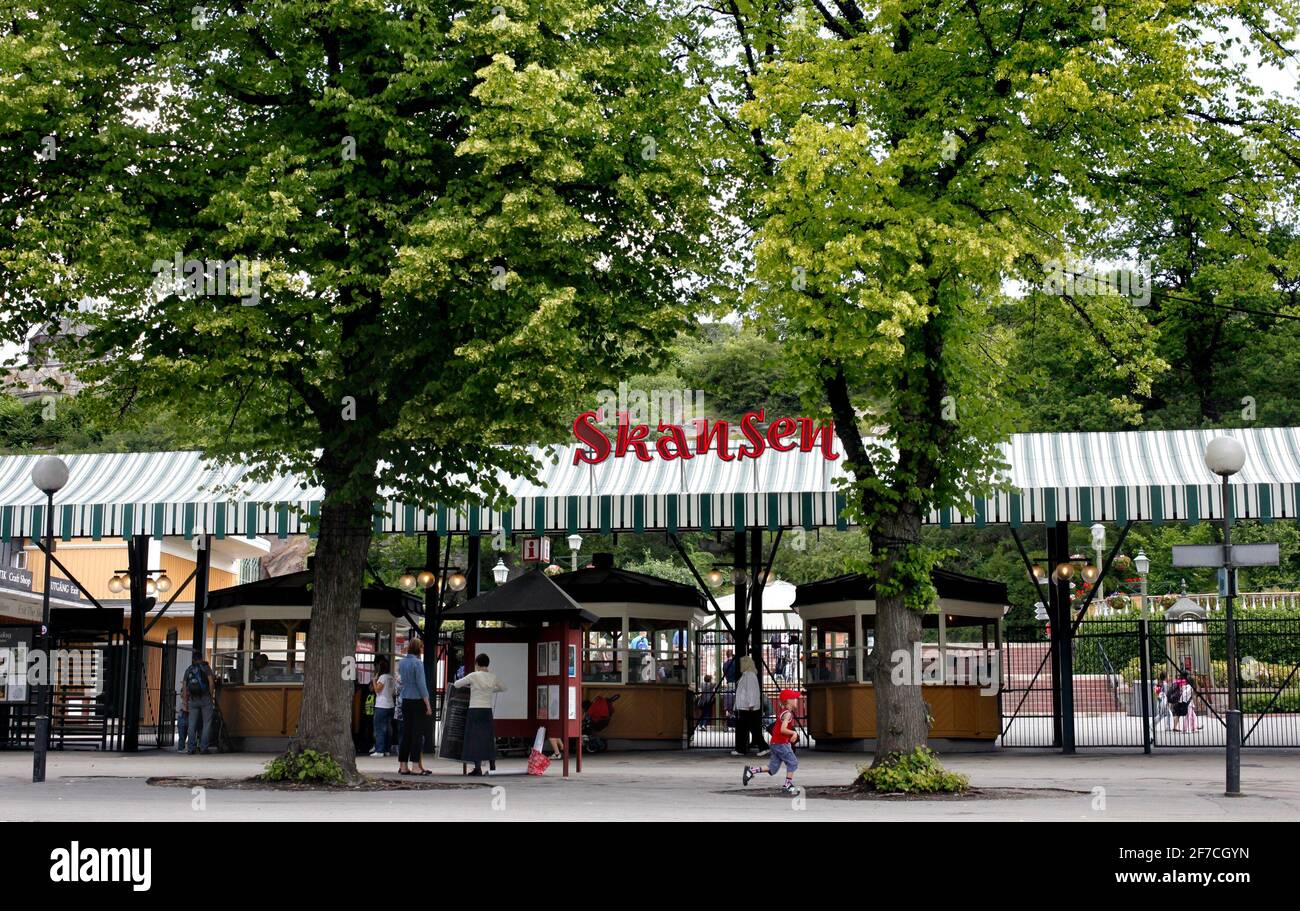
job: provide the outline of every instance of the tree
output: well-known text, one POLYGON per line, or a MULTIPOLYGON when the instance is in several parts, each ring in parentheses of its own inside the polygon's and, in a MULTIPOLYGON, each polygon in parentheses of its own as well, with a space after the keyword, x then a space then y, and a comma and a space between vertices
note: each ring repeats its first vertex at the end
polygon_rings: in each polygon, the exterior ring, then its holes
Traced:
MULTIPOLYGON (((78 195, 80 221, 96 226, 47 251, 37 224, 7 262, 39 261, 63 283, 59 295, 26 294, 21 311, 29 322, 52 320, 54 303, 96 297, 80 355, 83 378, 121 409, 166 402, 182 421, 220 415, 202 445, 213 456, 244 461, 260 473, 293 470, 323 485, 303 704, 294 746, 331 753, 355 775, 350 729, 351 684, 342 671, 353 652, 363 572, 378 503, 389 494, 419 504, 495 501, 501 472, 529 476, 536 467, 520 444, 560 438, 566 404, 595 380, 646 363, 685 322, 713 236, 709 165, 696 155, 701 102, 673 55, 677 18, 640 0, 607 9, 571 0, 538 5, 506 0, 497 6, 428 0, 383 4, 360 0, 242 0, 226 11, 168 2, 54 2, 42 6, 76 59, 102 47, 131 65, 100 77, 96 124, 110 137, 94 154, 66 154, 59 165, 96 192, 78 195)), ((25 195, 5 190, 6 223, 27 223, 73 193, 53 185, 39 207, 25 195)))
POLYGON ((1009 280, 1057 292, 1044 299, 1041 318, 1078 324, 1083 343, 1117 355, 1126 394, 1140 400, 1161 368, 1149 324, 1126 296, 1068 282, 1081 261, 1110 254, 1134 189, 1177 137, 1200 131, 1206 113, 1261 114, 1259 99, 1239 91, 1246 77, 1223 61, 1212 36, 1239 18, 1252 24, 1246 44, 1270 54, 1293 38, 1296 5, 1237 2, 1209 7, 1191 2, 1084 8, 1069 4, 961 2, 878 4, 735 0, 724 17, 734 36, 736 68, 720 74, 717 107, 752 186, 745 211, 755 230, 754 312, 786 337, 804 388, 833 415, 852 480, 850 509, 869 535, 878 594, 875 648, 869 664, 876 691, 878 744, 874 765, 893 763, 925 743, 929 724, 918 681, 892 680, 893 655, 908 654, 935 599, 928 573, 939 554, 922 542, 921 523, 930 509, 955 506, 997 484, 997 443, 1011 427, 1000 391, 1011 330, 997 319, 1009 280))

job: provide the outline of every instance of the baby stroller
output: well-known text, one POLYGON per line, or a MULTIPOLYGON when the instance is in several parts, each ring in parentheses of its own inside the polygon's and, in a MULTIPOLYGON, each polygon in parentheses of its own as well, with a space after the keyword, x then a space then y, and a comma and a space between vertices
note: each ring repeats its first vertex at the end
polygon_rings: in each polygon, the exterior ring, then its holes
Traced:
POLYGON ((608 745, 607 741, 599 735, 608 725, 614 711, 613 704, 621 697, 617 694, 609 697, 599 696, 592 700, 583 700, 584 713, 582 722, 583 748, 586 753, 599 753, 605 751, 608 745))

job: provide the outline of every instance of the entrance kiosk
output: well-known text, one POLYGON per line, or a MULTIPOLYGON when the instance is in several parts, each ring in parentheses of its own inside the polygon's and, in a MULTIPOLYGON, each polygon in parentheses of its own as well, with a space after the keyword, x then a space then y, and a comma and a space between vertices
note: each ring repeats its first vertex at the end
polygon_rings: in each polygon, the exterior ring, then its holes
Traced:
POLYGON ((472 669, 479 654, 489 655, 490 669, 508 689, 497 695, 493 711, 496 736, 518 738, 530 743, 539 727, 545 726, 548 737, 559 737, 565 746, 563 773, 567 775, 572 740, 577 746, 577 771, 581 772, 581 748, 583 688, 579 667, 584 631, 597 616, 574 601, 538 568, 447 611, 444 618, 465 622, 465 668, 472 669))
POLYGON ((694 586, 615 568, 612 554, 594 554, 591 567, 554 576, 552 581, 597 618, 586 632, 582 655, 583 686, 587 699, 618 697, 608 724, 601 734, 611 749, 677 749, 686 747, 692 726, 691 709, 694 703, 694 635, 706 608, 704 597, 694 586))
MULTIPOLYGON (((938 569, 931 574, 938 596, 938 612, 923 615, 924 640, 907 659, 908 668, 923 684, 923 694, 933 719, 930 731, 930 744, 953 748, 992 748, 1001 728, 999 711, 1001 620, 1008 609, 1005 584, 938 569)), ((876 606, 874 584, 863 574, 849 574, 798 586, 793 607, 803 620, 807 676, 809 730, 819 750, 872 750, 876 735, 875 686, 864 677, 864 657, 873 649, 876 606)))
MULTIPOLYGON (((313 571, 309 570, 226 588, 209 594, 207 611, 212 631, 210 661, 218 682, 218 701, 228 734, 237 749, 252 751, 277 751, 286 748, 296 729, 302 698, 307 637, 310 633, 313 571)), ((423 608, 420 599, 396 589, 370 587, 362 589, 355 658, 357 662, 353 704, 353 734, 361 731, 364 692, 371 680, 377 657, 386 655, 394 668, 398 619, 415 615, 423 608)))

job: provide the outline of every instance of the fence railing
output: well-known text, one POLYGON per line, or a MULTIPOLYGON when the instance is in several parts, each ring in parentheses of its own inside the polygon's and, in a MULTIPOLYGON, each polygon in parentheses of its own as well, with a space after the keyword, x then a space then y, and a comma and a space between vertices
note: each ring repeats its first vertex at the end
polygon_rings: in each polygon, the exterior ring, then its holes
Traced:
MULTIPOLYGON (((1228 697, 1226 621, 1214 616, 1204 621, 1149 620, 1145 637, 1139 620, 1092 619, 1081 621, 1072 640, 1073 717, 1076 747, 1210 746, 1225 742, 1228 697), (1185 709, 1165 692, 1180 675, 1189 681, 1192 698, 1185 709), (1144 648, 1149 658, 1144 676, 1142 656, 1144 648)), ((1244 720, 1243 746, 1300 746, 1300 619, 1248 619, 1237 620, 1240 705, 1244 720)), ((1054 713, 1054 686, 1049 645, 1037 629, 1007 630, 1002 659, 1003 745, 1008 746, 1054 746, 1057 735, 1054 713)))

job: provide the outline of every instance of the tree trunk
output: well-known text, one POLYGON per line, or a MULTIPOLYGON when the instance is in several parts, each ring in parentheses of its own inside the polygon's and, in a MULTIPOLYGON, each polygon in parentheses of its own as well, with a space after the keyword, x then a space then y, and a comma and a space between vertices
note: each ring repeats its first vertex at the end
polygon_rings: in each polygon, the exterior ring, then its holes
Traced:
POLYGON ((365 499, 338 499, 327 493, 321 509, 318 540, 315 553, 311 619, 306 654, 303 695, 297 730, 290 748, 295 752, 311 749, 330 754, 338 761, 351 781, 357 777, 352 729, 352 702, 355 685, 354 659, 363 578, 373 525, 372 503, 365 499))
POLYGON ((877 570, 876 623, 873 661, 871 667, 876 703, 877 743, 872 766, 889 762, 895 755, 912 753, 916 748, 926 746, 929 732, 929 715, 920 684, 920 668, 915 668, 915 644, 921 641, 922 615, 906 605, 904 593, 885 595, 879 594, 896 575, 897 565, 920 540, 920 522, 917 516, 901 515, 893 521, 883 520, 871 535, 877 570), (894 671, 901 661, 911 673, 895 675, 894 671))

